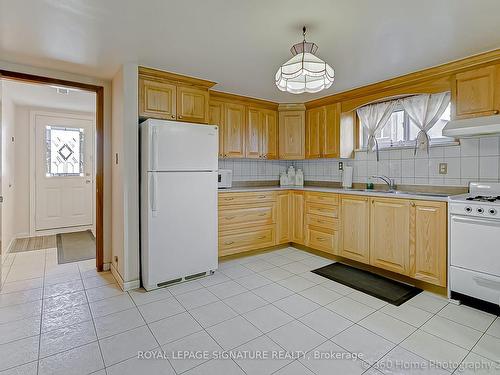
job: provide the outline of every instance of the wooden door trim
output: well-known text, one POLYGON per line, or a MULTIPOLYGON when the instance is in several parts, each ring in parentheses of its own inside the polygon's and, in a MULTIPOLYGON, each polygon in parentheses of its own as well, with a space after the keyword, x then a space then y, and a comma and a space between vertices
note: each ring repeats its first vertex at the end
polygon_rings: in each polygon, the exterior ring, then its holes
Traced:
POLYGON ((96 223, 96 267, 99 272, 103 271, 104 260, 103 245, 103 225, 104 221, 103 216, 104 205, 103 194, 104 149, 104 87, 95 85, 43 76, 5 70, 0 70, 0 77, 23 82, 43 84, 49 84, 76 88, 95 93, 96 97, 95 129, 96 169, 95 173, 96 203, 95 221, 96 223))

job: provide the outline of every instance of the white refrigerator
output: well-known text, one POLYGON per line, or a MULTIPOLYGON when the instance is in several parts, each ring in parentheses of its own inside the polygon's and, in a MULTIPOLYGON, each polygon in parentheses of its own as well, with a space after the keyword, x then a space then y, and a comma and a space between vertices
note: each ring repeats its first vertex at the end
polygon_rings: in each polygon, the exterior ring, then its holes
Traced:
POLYGON ((141 275, 143 287, 149 290, 209 274, 218 267, 218 226, 217 222, 218 156, 218 127, 214 126, 149 119, 140 124, 141 140, 141 275))

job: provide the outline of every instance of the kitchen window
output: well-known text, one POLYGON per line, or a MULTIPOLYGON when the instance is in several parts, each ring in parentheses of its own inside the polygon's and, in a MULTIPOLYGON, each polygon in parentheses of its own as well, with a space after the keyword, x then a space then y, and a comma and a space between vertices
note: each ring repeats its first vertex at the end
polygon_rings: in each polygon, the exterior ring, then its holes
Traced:
MULTIPOLYGON (((419 129, 413 122, 408 115, 403 109, 401 105, 397 105, 391 115, 385 126, 378 130, 375 134, 380 149, 398 147, 414 147, 416 137, 419 131, 419 129)), ((455 138, 446 137, 442 135, 443 128, 450 119, 450 103, 438 121, 428 132, 431 141, 430 145, 432 145, 455 142, 455 138)), ((369 135, 366 127, 360 126, 360 144, 364 150, 366 148, 369 135)))

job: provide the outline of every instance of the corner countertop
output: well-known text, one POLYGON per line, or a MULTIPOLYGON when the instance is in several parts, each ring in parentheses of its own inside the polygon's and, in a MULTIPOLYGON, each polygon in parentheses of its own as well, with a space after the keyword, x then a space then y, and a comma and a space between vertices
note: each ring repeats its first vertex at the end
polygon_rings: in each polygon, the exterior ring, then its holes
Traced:
POLYGON ((403 191, 389 192, 385 192, 381 190, 373 190, 357 189, 311 186, 289 186, 285 187, 275 186, 254 186, 250 187, 237 187, 226 189, 218 189, 219 193, 246 192, 273 191, 284 191, 288 190, 309 191, 333 193, 355 195, 370 196, 394 198, 414 199, 434 201, 448 202, 449 195, 442 193, 407 192, 403 191))

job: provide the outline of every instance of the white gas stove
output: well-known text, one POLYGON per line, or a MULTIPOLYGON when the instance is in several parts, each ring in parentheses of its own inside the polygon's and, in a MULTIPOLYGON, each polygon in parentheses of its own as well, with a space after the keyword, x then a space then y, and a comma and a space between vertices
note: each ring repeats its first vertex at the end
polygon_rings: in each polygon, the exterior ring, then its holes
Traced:
POLYGON ((500 183, 471 183, 469 187, 469 193, 450 197, 448 206, 449 220, 449 291, 452 298, 457 293, 499 305, 500 301, 500 183))

